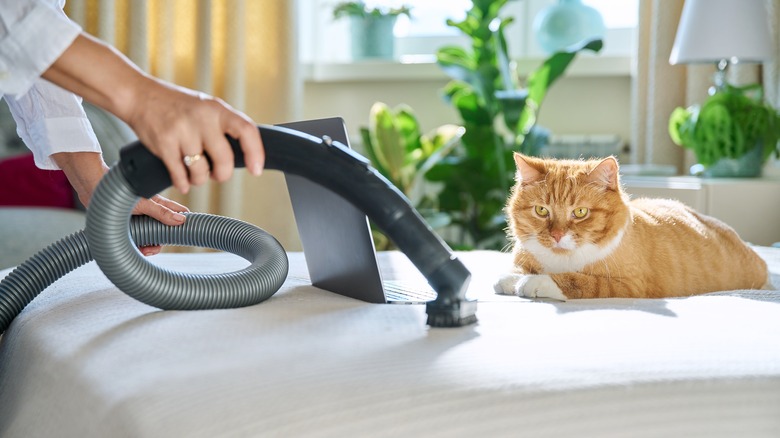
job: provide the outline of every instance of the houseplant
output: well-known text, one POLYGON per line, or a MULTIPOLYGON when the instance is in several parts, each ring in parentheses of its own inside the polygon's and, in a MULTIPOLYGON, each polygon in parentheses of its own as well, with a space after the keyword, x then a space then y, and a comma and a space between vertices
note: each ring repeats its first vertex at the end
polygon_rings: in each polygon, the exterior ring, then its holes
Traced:
POLYGON ((452 79, 443 90, 445 98, 458 112, 466 130, 459 147, 450 155, 433 166, 425 175, 428 180, 443 183, 437 199, 438 209, 447 214, 460 237, 450 245, 456 248, 485 248, 498 249, 506 245, 504 208, 515 173, 512 155, 515 151, 535 155, 546 139, 546 131, 536 125, 537 115, 548 89, 565 71, 578 52, 585 50, 597 52, 602 48, 602 41, 598 39, 585 41, 550 56, 534 71, 530 73, 524 87, 520 87, 511 69, 504 31, 513 19, 499 17, 502 8, 509 0, 474 0, 465 20, 458 22, 448 21, 448 25, 457 28, 471 40, 471 49, 455 46, 442 47, 437 54, 437 63, 452 79))
POLYGON ((760 176, 764 163, 773 153, 780 157, 780 147, 777 142, 780 137, 780 113, 763 99, 762 87, 759 83, 741 87, 736 87, 724 82, 700 105, 693 105, 687 108, 678 107, 672 113, 669 120, 669 133, 675 143, 693 151, 699 164, 692 168, 692 173, 708 177, 755 177, 760 176))
POLYGON ((394 41, 393 30, 398 16, 403 15, 410 16, 410 7, 404 6, 395 8, 369 7, 362 1, 339 2, 334 8, 333 15, 335 19, 349 17, 351 28, 351 51, 353 59, 379 58, 392 59, 394 52, 394 41))
MULTIPOLYGON (((434 229, 447 224, 448 216, 437 213, 430 197, 423 189, 424 182, 422 176, 434 165, 449 154, 463 134, 464 129, 456 125, 443 125, 427 133, 423 133, 417 118, 412 109, 407 104, 391 108, 383 102, 375 102, 370 110, 368 126, 361 127, 360 132, 366 153, 374 167, 404 194, 434 229)), ((389 249, 391 244, 378 230, 374 230, 375 243, 380 250, 389 249)))

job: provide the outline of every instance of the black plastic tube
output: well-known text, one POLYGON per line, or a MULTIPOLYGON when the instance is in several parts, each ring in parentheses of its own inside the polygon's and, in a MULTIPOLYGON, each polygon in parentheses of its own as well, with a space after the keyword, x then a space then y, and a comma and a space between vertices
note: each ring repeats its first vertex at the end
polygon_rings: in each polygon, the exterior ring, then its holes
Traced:
MULTIPOLYGON (((345 146, 328 138, 319 138, 286 128, 260 125, 259 129, 266 152, 266 167, 301 176, 325 187, 341 196, 366 214, 407 256, 425 277, 438 295, 436 300, 427 304, 428 324, 435 327, 452 327, 475 323, 476 302, 465 297, 471 274, 446 244, 427 224, 402 193, 373 168, 366 159, 345 146)), ((171 185, 171 181, 163 163, 149 152, 140 142, 123 148, 118 166, 136 195, 150 197, 171 185)), ((229 138, 234 154, 236 167, 244 167, 243 155, 238 141, 229 138)))

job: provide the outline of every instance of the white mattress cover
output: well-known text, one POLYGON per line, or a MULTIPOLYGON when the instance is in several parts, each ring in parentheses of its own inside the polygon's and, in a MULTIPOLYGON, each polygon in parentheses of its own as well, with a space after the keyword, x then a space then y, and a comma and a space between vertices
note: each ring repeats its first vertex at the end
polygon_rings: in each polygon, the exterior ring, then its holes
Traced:
MULTIPOLYGON (((609 299, 551 302, 493 295, 491 285, 497 275, 509 267, 510 255, 496 252, 458 253, 474 274, 469 293, 480 299, 477 325, 453 329, 428 329, 423 305, 372 305, 310 287, 302 253, 290 253, 291 275, 281 290, 267 302, 241 309, 190 312, 157 310, 121 294, 91 262, 55 283, 29 305, 0 340, 0 437, 61 437, 384 436, 685 437, 780 436, 780 292, 741 291, 679 299, 651 300, 609 299)), ((154 262, 176 270, 195 272, 226 272, 247 264, 231 254, 156 255, 154 262)), ((416 281, 422 277, 401 253, 381 253, 380 262, 388 278, 416 281)), ((757 248, 771 264, 775 286, 780 285, 780 249, 757 248)))

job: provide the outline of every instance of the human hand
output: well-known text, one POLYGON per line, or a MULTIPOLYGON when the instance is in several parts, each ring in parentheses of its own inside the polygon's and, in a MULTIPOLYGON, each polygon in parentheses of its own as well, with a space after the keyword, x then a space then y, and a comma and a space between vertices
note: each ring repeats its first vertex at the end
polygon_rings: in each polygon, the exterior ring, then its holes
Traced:
MULTIPOLYGON (((188 208, 176 202, 159 195, 156 195, 148 199, 142 199, 138 202, 133 210, 133 214, 138 215, 147 215, 157 220, 166 225, 173 226, 181 225, 185 222, 186 218, 182 213, 189 212, 188 208)), ((146 256, 156 255, 161 252, 162 246, 161 245, 149 246, 139 247, 140 252, 146 256)))
POLYGON ((264 151, 257 127, 247 116, 231 107, 220 99, 153 79, 147 77, 136 94, 136 100, 127 116, 127 121, 144 144, 165 163, 174 186, 183 193, 187 193, 191 185, 200 185, 206 182, 209 176, 220 182, 228 180, 232 175, 234 164, 234 155, 225 134, 237 139, 241 145, 246 165, 251 173, 257 175, 261 173, 264 161, 264 151), (204 153, 208 155, 211 162, 211 170, 205 157, 204 153))
MULTIPOLYGON (((50 156, 65 173, 69 181, 76 191, 82 204, 87 207, 98 184, 104 175, 109 169, 103 160, 100 154, 91 152, 76 152, 72 153, 59 153, 50 156)), ((133 213, 138 215, 145 214, 169 226, 175 226, 183 224, 187 218, 181 213, 190 211, 187 207, 159 195, 156 195, 149 199, 141 199, 134 208, 133 213)), ((161 251, 161 246, 147 246, 138 248, 146 256, 157 254, 161 251)))
POLYGON ((260 175, 264 164, 264 151, 258 129, 251 119, 217 98, 168 83, 147 75, 114 48, 83 32, 43 74, 44 78, 111 112, 129 125, 147 148, 165 163, 174 186, 183 193, 188 193, 190 186, 204 184, 210 175, 217 181, 225 181, 231 177, 234 166, 233 152, 225 136, 230 135, 240 142, 247 169, 254 175, 260 175), (210 170, 206 159, 202 159, 204 153, 208 155, 213 166, 210 170), (185 165, 184 158, 190 157, 190 166, 185 165))

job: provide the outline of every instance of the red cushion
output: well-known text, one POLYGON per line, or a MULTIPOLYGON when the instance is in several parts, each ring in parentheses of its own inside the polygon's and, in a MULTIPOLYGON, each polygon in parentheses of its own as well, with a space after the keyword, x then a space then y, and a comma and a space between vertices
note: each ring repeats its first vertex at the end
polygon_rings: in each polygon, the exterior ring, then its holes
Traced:
POLYGON ((63 171, 41 170, 35 166, 32 153, 0 160, 0 206, 31 206, 44 207, 75 208, 75 200, 73 191, 63 171))

